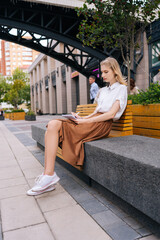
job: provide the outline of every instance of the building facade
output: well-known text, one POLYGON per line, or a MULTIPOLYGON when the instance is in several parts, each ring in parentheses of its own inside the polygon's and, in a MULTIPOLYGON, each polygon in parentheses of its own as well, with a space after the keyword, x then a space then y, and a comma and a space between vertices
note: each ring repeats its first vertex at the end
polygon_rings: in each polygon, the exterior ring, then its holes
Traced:
POLYGON ((56 114, 69 113, 76 110, 76 106, 79 104, 85 104, 89 102, 89 90, 88 81, 85 76, 82 75, 56 60, 43 54, 40 54, 33 64, 29 67, 31 90, 31 109, 35 112, 46 114, 56 114))
POLYGON ((39 54, 40 53, 36 51, 26 47, 13 43, 2 40, 1 41, 1 72, 3 76, 11 76, 14 70, 18 67, 22 69, 27 71, 28 68, 36 58, 39 54))

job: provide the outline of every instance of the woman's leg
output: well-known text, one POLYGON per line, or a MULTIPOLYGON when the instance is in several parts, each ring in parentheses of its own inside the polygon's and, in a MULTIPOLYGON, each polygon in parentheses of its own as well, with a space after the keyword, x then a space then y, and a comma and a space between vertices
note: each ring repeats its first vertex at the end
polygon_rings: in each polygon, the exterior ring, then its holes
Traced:
POLYGON ((53 120, 48 123, 48 125, 47 130, 45 136, 45 165, 44 174, 49 175, 53 175, 54 171, 55 162, 57 149, 58 148, 59 134, 60 129, 62 124, 62 122, 58 120, 53 120))

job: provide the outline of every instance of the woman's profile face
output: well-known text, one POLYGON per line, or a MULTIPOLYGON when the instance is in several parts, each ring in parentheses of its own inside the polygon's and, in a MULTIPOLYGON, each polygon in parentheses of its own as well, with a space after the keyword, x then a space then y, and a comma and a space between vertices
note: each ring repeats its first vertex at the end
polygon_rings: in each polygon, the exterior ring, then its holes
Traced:
POLYGON ((113 71, 110 67, 103 65, 101 65, 101 70, 103 81, 108 82, 110 82, 111 85, 113 83, 116 82, 115 75, 113 71))

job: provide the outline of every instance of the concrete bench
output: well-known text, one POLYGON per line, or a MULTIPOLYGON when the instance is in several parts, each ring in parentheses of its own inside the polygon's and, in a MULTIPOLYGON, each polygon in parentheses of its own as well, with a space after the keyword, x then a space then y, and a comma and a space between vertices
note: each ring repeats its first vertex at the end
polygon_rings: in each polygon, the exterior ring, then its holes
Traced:
MULTIPOLYGON (((160 223, 160 146, 159 139, 155 139, 141 136, 132 135, 130 136, 126 136, 115 138, 107 138, 87 143, 85 143, 85 158, 84 167, 82 171, 85 174, 95 181, 121 198, 133 206, 159 223, 160 223)), ((39 146, 44 146, 44 136, 46 128, 46 124, 40 124, 38 125, 32 125, 32 136, 37 142, 39 146)))

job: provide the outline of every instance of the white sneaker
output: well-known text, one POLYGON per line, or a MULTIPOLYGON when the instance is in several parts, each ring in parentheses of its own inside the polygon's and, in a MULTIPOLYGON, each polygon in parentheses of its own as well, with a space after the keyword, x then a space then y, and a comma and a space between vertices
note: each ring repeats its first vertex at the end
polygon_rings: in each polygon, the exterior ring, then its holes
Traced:
POLYGON ((55 185, 60 179, 54 171, 54 174, 52 176, 48 175, 41 174, 41 175, 37 177, 35 181, 36 183, 34 187, 32 189, 33 192, 36 192, 41 191, 47 188, 52 185, 55 185))
POLYGON ((27 191, 27 195, 32 196, 36 196, 50 191, 55 190, 55 186, 54 185, 49 187, 48 188, 41 191, 35 192, 31 190, 33 189, 31 189, 27 191))

